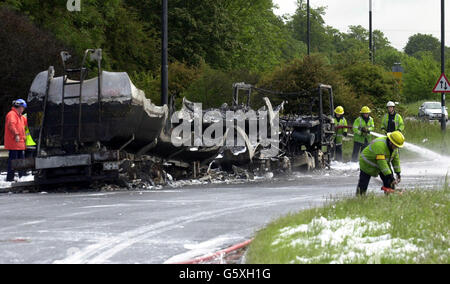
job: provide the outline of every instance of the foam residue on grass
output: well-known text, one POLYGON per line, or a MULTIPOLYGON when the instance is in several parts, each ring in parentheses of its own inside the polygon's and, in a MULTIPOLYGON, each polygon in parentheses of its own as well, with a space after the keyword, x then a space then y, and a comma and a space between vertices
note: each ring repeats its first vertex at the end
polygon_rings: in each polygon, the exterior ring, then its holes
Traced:
POLYGON ((329 220, 323 217, 312 220, 310 224, 305 224, 295 227, 287 227, 280 230, 278 238, 272 243, 274 249, 287 246, 305 251, 309 255, 301 255, 292 260, 291 263, 330 263, 334 264, 363 262, 364 263, 379 263, 382 258, 387 259, 407 260, 414 255, 420 254, 423 250, 414 244, 412 240, 405 240, 397 238, 392 238, 388 232, 391 227, 390 223, 381 223, 370 221, 364 218, 329 220))

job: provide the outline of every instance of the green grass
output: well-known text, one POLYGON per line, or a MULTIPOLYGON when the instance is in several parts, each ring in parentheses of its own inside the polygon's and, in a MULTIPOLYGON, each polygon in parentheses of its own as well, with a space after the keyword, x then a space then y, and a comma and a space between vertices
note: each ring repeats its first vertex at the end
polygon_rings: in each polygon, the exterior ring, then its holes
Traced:
POLYGON ((405 136, 408 142, 419 146, 424 147, 444 155, 450 155, 450 135, 449 130, 444 134, 441 129, 440 122, 432 122, 434 123, 419 121, 405 121, 405 136))
MULTIPOLYGON (((429 101, 431 100, 424 100, 413 103, 410 103, 402 106, 404 110, 402 114, 405 117, 417 117, 418 115, 420 106, 425 102, 429 101)), ((436 101, 439 101, 440 99, 441 98, 436 98, 436 101)))
MULTIPOLYGON (((353 253, 359 253, 358 257, 350 257, 340 261, 346 263, 449 263, 450 249, 449 233, 450 191, 447 182, 442 190, 417 190, 408 192, 401 196, 396 195, 384 196, 373 194, 363 198, 349 198, 339 201, 330 201, 325 207, 307 210, 297 214, 293 214, 278 220, 259 232, 248 250, 247 263, 258 264, 318 263, 329 263, 343 256, 353 253), (353 247, 355 241, 347 237, 337 244, 322 243, 315 238, 322 230, 320 225, 312 225, 305 231, 296 233, 285 238, 280 238, 281 230, 288 227, 294 228, 300 225, 307 224, 320 217, 330 220, 335 220, 364 218, 369 222, 375 222, 375 224, 390 224, 388 228, 377 228, 373 227, 362 233, 361 237, 376 237, 384 235, 399 241, 393 244, 393 248, 373 254, 362 251, 353 247), (415 246, 418 250, 401 253, 394 251, 405 246, 400 241, 406 242, 411 246, 415 246), (291 241, 299 241, 297 245, 291 246, 291 241), (279 244, 273 243, 279 239, 279 244)), ((355 231, 364 227, 355 226, 355 231)))

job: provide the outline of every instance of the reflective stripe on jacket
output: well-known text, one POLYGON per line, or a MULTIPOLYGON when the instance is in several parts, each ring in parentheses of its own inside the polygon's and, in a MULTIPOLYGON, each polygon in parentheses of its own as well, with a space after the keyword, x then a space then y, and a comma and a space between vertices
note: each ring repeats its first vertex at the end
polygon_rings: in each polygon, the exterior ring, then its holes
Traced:
MULTIPOLYGON (((394 121, 395 125, 395 130, 393 131, 397 131, 404 132, 405 127, 403 119, 401 115, 397 114, 396 113, 394 121)), ((389 114, 386 114, 383 119, 382 124, 382 131, 383 129, 386 133, 388 130, 389 118, 389 114)))
POLYGON ((358 117, 355 121, 353 125, 354 139, 354 141, 363 144, 368 143, 373 140, 372 139, 372 135, 370 134, 362 133, 362 128, 366 128, 371 132, 375 130, 375 126, 374 121, 372 117, 371 116, 366 124, 366 122, 362 117, 358 117))
POLYGON ((391 166, 391 164, 395 173, 401 173, 399 150, 397 149, 392 152, 390 151, 387 137, 382 137, 373 141, 369 146, 365 148, 361 154, 360 159, 360 167, 361 171, 371 176, 376 177, 381 173, 386 176, 392 175, 393 173, 391 166))
MULTIPOLYGON (((336 146, 342 145, 343 141, 344 133, 348 133, 348 129, 346 128, 341 128, 336 130, 335 141, 336 146)), ((338 121, 337 117, 336 119, 335 117, 334 121, 336 128, 340 126, 344 126, 347 127, 348 125, 347 120, 344 118, 342 118, 338 121)))

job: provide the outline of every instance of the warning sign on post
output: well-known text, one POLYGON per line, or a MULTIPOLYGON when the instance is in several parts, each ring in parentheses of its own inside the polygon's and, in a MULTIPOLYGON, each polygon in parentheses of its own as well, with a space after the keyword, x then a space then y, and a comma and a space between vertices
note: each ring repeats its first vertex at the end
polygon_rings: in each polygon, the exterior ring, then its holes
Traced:
POLYGON ((450 93, 450 83, 445 74, 442 74, 435 87, 433 90, 434 93, 450 93))

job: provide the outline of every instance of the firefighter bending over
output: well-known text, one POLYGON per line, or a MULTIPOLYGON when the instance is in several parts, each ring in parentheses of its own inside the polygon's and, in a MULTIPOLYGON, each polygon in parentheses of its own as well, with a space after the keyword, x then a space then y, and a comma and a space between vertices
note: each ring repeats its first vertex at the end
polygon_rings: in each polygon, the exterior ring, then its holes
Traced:
POLYGON ((387 137, 382 137, 375 140, 367 147, 363 151, 360 156, 360 176, 357 191, 357 195, 366 195, 371 176, 372 177, 380 176, 383 182, 385 188, 394 189, 397 184, 401 182, 401 172, 399 152, 399 148, 403 148, 405 142, 405 138, 401 132, 395 130, 395 132, 387 134, 387 137), (393 177, 395 172, 397 179, 393 177))

